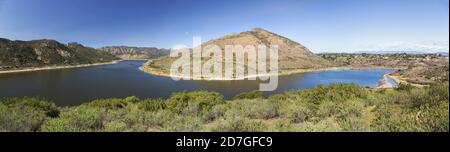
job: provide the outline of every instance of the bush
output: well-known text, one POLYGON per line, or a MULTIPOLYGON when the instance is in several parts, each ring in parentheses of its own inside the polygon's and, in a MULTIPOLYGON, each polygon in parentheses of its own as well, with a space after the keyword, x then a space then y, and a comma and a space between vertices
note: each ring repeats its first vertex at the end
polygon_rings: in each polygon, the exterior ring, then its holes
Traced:
POLYGON ((217 105, 213 107, 210 111, 203 116, 203 118, 204 122, 208 122, 213 121, 220 118, 224 116, 225 114, 230 108, 229 104, 220 104, 222 105, 217 105))
POLYGON ((141 100, 137 97, 135 96, 132 96, 128 97, 124 99, 123 99, 125 103, 135 103, 140 101, 141 100))
POLYGON ((0 130, 9 131, 39 131, 43 123, 49 119, 54 117, 58 117, 59 113, 59 109, 55 105, 55 104, 48 101, 35 98, 8 98, 0 101, 0 130))
POLYGON ((72 120, 66 119, 52 119, 54 120, 47 121, 42 127, 42 131, 47 132, 77 132, 86 131, 82 129, 82 128, 75 125, 70 121, 72 120))
POLYGON ((179 132, 189 132, 198 131, 201 125, 201 120, 199 117, 191 116, 175 116, 173 120, 172 118, 164 127, 164 131, 179 132))
POLYGON ((205 129, 206 131, 221 132, 255 132, 266 131, 267 127, 262 121, 258 120, 254 120, 246 118, 240 117, 230 117, 225 119, 219 120, 212 125, 205 129))
POLYGON ((442 104, 436 106, 430 105, 422 105, 416 115, 416 119, 419 129, 420 127, 419 131, 436 132, 449 132, 449 104, 444 103, 440 103, 442 104))
POLYGON ((166 104, 164 100, 160 99, 147 99, 138 103, 138 107, 143 110, 153 112, 166 109, 166 104))
POLYGON ((262 121, 248 118, 242 113, 242 109, 236 108, 239 106, 237 105, 231 107, 225 114, 222 118, 215 121, 210 125, 203 129, 206 131, 223 132, 247 132, 264 131, 268 129, 268 128, 262 121))
POLYGON ((126 126, 133 126, 139 124, 141 124, 145 121, 146 117, 146 112, 142 110, 139 109, 138 106, 133 105, 131 106, 127 106, 125 109, 126 112, 121 118, 122 121, 128 125, 126 126))
POLYGON ((241 93, 237 95, 232 98, 233 100, 242 99, 258 99, 263 98, 263 93, 260 91, 256 90, 254 91, 241 93))
POLYGON ((312 110, 305 105, 303 104, 297 104, 287 103, 283 105, 280 108, 279 112, 281 117, 286 119, 290 121, 292 123, 301 123, 307 121, 311 116, 312 118, 314 114, 312 110))
POLYGON ((58 117, 59 113, 59 110, 53 102, 47 100, 35 98, 23 97, 25 98, 7 98, 5 99, 0 101, 0 102, 8 107, 26 107, 31 108, 38 111, 44 111, 47 116, 52 117, 58 117))
POLYGON ((104 129, 101 130, 104 132, 122 132, 127 130, 128 126, 124 122, 120 121, 111 121, 113 122, 106 123, 104 129))
POLYGON ((448 84, 436 84, 429 87, 421 88, 412 88, 408 91, 403 90, 394 92, 390 96, 392 97, 386 98, 389 101, 382 104, 375 110, 377 115, 375 120, 372 124, 372 129, 379 131, 424 131, 429 132, 444 131, 448 132, 449 128, 448 122, 449 117, 448 112, 449 114, 448 91, 448 84))
POLYGON ((83 104, 84 106, 95 107, 103 108, 108 109, 118 109, 126 107, 127 105, 135 103, 140 101, 138 97, 132 96, 133 97, 128 97, 124 99, 114 98, 106 99, 94 100, 90 102, 83 104))
POLYGON ((175 115, 171 112, 167 110, 163 110, 155 112, 147 113, 143 123, 144 124, 150 128, 157 129, 159 130, 165 127, 168 122, 171 122, 175 117, 175 115))
POLYGON ((199 110, 197 112, 202 114, 208 112, 213 106, 224 103, 224 99, 222 95, 216 92, 200 91, 196 91, 194 92, 181 92, 172 94, 172 96, 168 99, 166 104, 168 108, 172 110, 173 112, 181 114, 187 108, 191 108, 188 110, 190 112, 189 110, 199 110), (199 109, 194 109, 197 108, 199 109))
POLYGON ((330 84, 329 86, 325 87, 324 87, 320 85, 314 88, 305 90, 306 91, 301 92, 303 97, 308 101, 316 104, 320 104, 320 102, 325 102, 330 101, 335 102, 344 101, 349 99, 362 98, 366 98, 367 96, 368 91, 366 89, 359 86, 355 84, 330 84))
POLYGON ((320 121, 316 123, 317 122, 307 122, 301 125, 297 128, 296 127, 296 131, 305 132, 336 132, 343 131, 342 128, 340 128, 339 124, 333 119, 332 118, 328 118, 320 121))
POLYGON ((235 109, 244 116, 253 119, 270 119, 275 117, 278 116, 278 104, 275 104, 277 103, 266 100, 258 99, 254 99, 250 100, 246 99, 244 100, 240 100, 232 101, 231 104, 231 108, 235 109))
POLYGON ((438 83, 436 84, 432 84, 428 90, 428 95, 430 98, 429 100, 435 105, 437 105, 443 102, 448 104, 449 100, 449 84, 447 83, 438 83))
POLYGON ((414 88, 411 84, 407 83, 399 83, 397 88, 395 89, 398 91, 409 91, 413 89, 414 88))
POLYGON ((85 131, 95 131, 100 129, 103 127, 103 123, 102 116, 104 111, 98 108, 89 107, 85 106, 79 106, 79 107, 71 109, 66 112, 62 112, 59 118, 54 119, 50 120, 44 124, 43 123, 42 131, 59 132, 85 131))
POLYGON ((331 84, 325 87, 326 86, 319 85, 313 88, 309 89, 302 90, 296 91, 289 91, 281 94, 270 96, 268 100, 277 101, 285 101, 287 100, 303 102, 318 104, 320 104, 323 102, 339 102, 344 101, 350 99, 355 99, 360 98, 364 99, 368 97, 369 91, 366 89, 359 86, 355 84, 331 84))

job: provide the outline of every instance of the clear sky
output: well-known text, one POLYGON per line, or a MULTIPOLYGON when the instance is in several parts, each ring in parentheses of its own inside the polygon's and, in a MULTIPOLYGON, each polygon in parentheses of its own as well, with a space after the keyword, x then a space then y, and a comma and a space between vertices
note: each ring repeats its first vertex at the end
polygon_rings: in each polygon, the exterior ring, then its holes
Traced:
POLYGON ((256 27, 260 27, 287 37, 304 45, 314 52, 342 52, 380 50, 449 51, 449 0, 443 0, 53 0, 0 0, 0 37, 17 40, 26 40, 47 38, 57 40, 61 42, 76 42, 93 47, 100 47, 108 45, 121 45, 159 47, 169 48, 178 44, 192 45, 192 36, 201 36, 204 41, 232 33, 242 32, 256 27))

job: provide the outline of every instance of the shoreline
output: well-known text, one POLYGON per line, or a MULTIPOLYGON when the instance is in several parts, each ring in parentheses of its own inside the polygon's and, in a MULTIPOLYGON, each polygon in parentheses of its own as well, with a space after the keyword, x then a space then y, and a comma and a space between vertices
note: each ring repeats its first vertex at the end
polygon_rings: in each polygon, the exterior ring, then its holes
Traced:
MULTIPOLYGON (((30 68, 20 69, 14 70, 0 71, 0 74, 21 73, 28 72, 41 71, 63 69, 78 68, 96 66, 112 64, 115 64, 121 61, 134 60, 140 60, 138 61, 149 60, 147 59, 121 59, 119 60, 115 60, 108 62, 97 63, 89 64, 73 65, 59 66, 53 66, 30 68)), ((190 79, 194 81, 229 81, 236 80, 255 79, 262 76, 266 76, 268 77, 273 76, 276 74, 255 75, 242 77, 242 78, 225 79, 223 78, 218 79, 216 78, 205 78, 195 79, 191 77, 179 76, 173 76, 157 69, 146 66, 148 62, 147 62, 137 69, 148 74, 165 77, 173 77, 183 79, 190 79)), ((371 67, 351 67, 345 66, 347 67, 333 67, 310 69, 298 69, 286 71, 280 70, 277 76, 284 76, 302 73, 313 72, 327 71, 338 70, 355 70, 378 69, 404 69, 399 67, 381 67, 377 66, 371 67)), ((391 71, 390 73, 384 74, 380 80, 380 84, 374 88, 378 89, 381 88, 393 88, 394 86, 388 82, 387 83, 386 77, 388 76, 397 83, 397 85, 401 83, 408 84, 415 86, 423 87, 424 85, 413 84, 405 81, 399 76, 393 76, 391 71)))
POLYGON ((78 68, 96 66, 112 64, 115 64, 124 60, 112 60, 114 61, 106 62, 96 63, 88 64, 72 65, 54 66, 37 67, 33 68, 28 68, 13 70, 0 71, 0 74, 19 73, 27 72, 42 71, 52 70, 63 69, 78 68))
MULTIPOLYGON (((308 69, 300 69, 285 71, 280 70, 278 74, 277 72, 277 76, 284 76, 302 73, 313 72, 327 71, 338 70, 355 70, 376 69, 405 69, 402 67, 381 67, 377 66, 371 67, 351 67, 345 66, 347 67, 330 67, 326 68, 308 69)), ((147 66, 147 62, 138 69, 146 73, 158 76, 169 77, 171 77, 183 79, 190 79, 195 81, 196 80, 192 77, 180 76, 173 76, 158 69, 152 68, 147 66)), ((252 78, 256 78, 262 76, 272 76, 275 74, 267 74, 265 75, 258 75, 246 76, 242 78, 226 79, 222 78, 218 79, 212 78, 203 78, 199 80, 201 81, 224 81, 239 80, 243 80, 252 78)), ((377 88, 381 85, 378 86, 374 88, 377 88)))
POLYGON ((407 84, 411 85, 415 87, 421 87, 430 86, 428 85, 417 84, 415 83, 407 82, 404 77, 395 75, 396 76, 392 75, 389 75, 389 77, 395 81, 398 85, 401 84, 407 84))
POLYGON ((398 82, 393 78, 392 78, 390 74, 392 74, 392 72, 390 73, 383 74, 381 80, 380 79, 378 86, 374 88, 377 89, 392 89, 396 87, 397 85, 398 87, 398 82), (394 80, 396 84, 393 84, 388 81, 388 79, 390 79, 394 80))

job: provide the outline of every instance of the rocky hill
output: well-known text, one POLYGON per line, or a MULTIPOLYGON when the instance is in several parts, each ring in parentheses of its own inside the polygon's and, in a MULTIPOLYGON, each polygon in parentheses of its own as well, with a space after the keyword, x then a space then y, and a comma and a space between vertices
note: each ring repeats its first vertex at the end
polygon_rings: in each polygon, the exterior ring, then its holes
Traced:
POLYGON ((160 49, 152 47, 138 47, 118 46, 106 46, 108 47, 103 47, 99 49, 99 50, 110 53, 111 54, 122 59, 150 59, 159 57, 167 55, 171 52, 167 49, 160 49))
POLYGON ((87 64, 104 62, 108 62, 117 59, 117 58, 112 55, 108 53, 99 51, 93 48, 83 46, 83 45, 75 43, 70 43, 66 45, 53 40, 44 39, 40 40, 24 41, 13 41, 6 39, 0 38, 0 70, 9 70, 47 66, 72 65, 87 64))
MULTIPOLYGON (((207 46, 211 44, 217 45, 221 48, 224 53, 225 45, 240 45, 244 46, 251 45, 257 47, 262 44, 268 47, 271 45, 278 45, 278 52, 279 60, 278 64, 279 72, 287 72, 296 70, 309 69, 315 69, 326 68, 334 65, 328 60, 323 59, 323 58, 312 53, 309 49, 302 45, 289 39, 284 37, 260 28, 256 28, 249 31, 229 35, 221 37, 217 39, 211 40, 202 44, 203 49, 207 46)), ((176 59, 165 56, 151 61, 144 66, 143 70, 152 73, 161 75, 165 75, 169 74, 169 70, 172 64, 176 59)))
POLYGON ((279 69, 283 70, 296 69, 301 69, 320 68, 325 67, 330 65, 329 61, 325 60, 311 52, 309 49, 302 45, 285 37, 279 35, 260 28, 254 28, 252 30, 235 34, 228 35, 220 38, 209 41, 202 45, 205 46, 212 44, 218 45, 219 47, 223 49, 225 45, 240 45, 244 46, 249 45, 257 46, 261 44, 265 45, 268 47, 271 45, 278 45, 279 69))

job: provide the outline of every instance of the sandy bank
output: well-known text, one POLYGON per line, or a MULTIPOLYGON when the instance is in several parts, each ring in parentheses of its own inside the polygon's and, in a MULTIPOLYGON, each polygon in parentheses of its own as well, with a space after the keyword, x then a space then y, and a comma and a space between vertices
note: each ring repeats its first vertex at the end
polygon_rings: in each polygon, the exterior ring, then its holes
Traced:
POLYGON ((394 80, 397 84, 407 84, 411 85, 415 87, 421 87, 430 86, 428 85, 418 84, 412 83, 407 81, 407 79, 399 75, 394 75, 390 74, 389 77, 394 80))
MULTIPOLYGON (((381 79, 378 86, 377 85, 376 89, 391 89, 395 87, 395 84, 390 83, 388 80, 389 79, 394 79, 389 75, 392 73, 386 73, 388 74, 384 74, 381 79)), ((396 83, 398 84, 397 81, 396 83)))
POLYGON ((0 74, 12 73, 29 72, 38 71, 51 70, 60 69, 77 68, 86 67, 95 66, 111 64, 114 64, 123 60, 113 60, 115 61, 99 63, 87 64, 75 65, 57 66, 49 66, 43 67, 27 68, 14 70, 0 71, 0 74))

